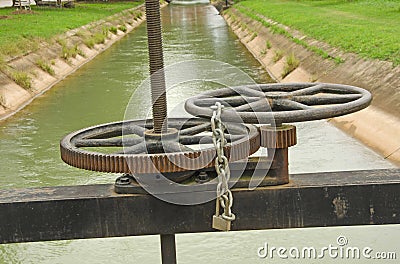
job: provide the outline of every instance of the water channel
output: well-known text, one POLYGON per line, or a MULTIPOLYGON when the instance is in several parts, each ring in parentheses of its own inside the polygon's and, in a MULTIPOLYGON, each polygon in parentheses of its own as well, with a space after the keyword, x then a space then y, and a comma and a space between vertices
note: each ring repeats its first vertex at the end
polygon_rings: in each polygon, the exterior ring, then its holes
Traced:
MULTIPOLYGON (((144 118, 150 107, 136 89, 148 75, 146 33, 144 24, 129 35, 42 96, 22 111, 0 124, 0 188, 19 188, 43 186, 112 183, 117 175, 83 171, 64 164, 59 157, 59 141, 65 134, 84 127, 123 119, 126 106, 133 92, 137 97, 136 118, 144 118)), ((257 257, 257 248, 263 246, 266 241, 275 246, 326 246, 334 243, 339 235, 345 235, 354 246, 369 246, 377 250, 395 251, 400 235, 400 227, 396 225, 377 227, 356 227, 320 228, 181 235, 177 235, 178 259, 179 263, 262 263, 268 260, 257 257)), ((167 6, 162 12, 165 48, 165 65, 171 65, 180 61, 207 59, 224 62, 239 68, 248 74, 257 82, 270 82, 268 75, 239 41, 213 7, 207 4, 188 5, 182 3, 167 6)), ((29 243, 0 246, 0 263, 160 263, 159 236, 119 238, 29 243)), ((292 173, 326 171, 390 168, 394 166, 358 142, 352 139, 325 121, 319 121, 298 124, 299 144, 290 150, 290 169, 292 173)), ((186 85, 186 89, 173 89, 168 95, 173 105, 183 102, 186 98, 213 87, 206 83, 186 85)), ((314 263, 306 260, 293 260, 288 263, 314 263)), ((267 261, 279 264, 281 260, 275 258, 267 261)), ((326 258, 323 263, 332 263, 336 261, 326 258)), ((187 69, 192 75, 196 70, 187 69)))

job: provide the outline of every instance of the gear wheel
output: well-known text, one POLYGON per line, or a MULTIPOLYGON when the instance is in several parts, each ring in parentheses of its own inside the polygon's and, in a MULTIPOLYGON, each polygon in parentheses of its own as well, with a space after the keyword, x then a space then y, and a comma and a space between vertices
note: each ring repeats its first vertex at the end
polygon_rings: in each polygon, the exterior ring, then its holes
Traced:
POLYGON ((293 146, 297 144, 296 127, 292 125, 283 125, 279 127, 265 126, 260 126, 261 145, 262 147, 271 148, 281 149, 286 148, 293 146))
MULTIPOLYGON (((165 172, 176 172, 200 169, 213 166, 216 152, 212 144, 210 120, 195 118, 190 119, 178 118, 172 118, 167 120, 169 128, 167 133, 161 135, 152 133, 153 120, 137 120, 116 122, 94 126, 71 133, 62 139, 60 145, 62 160, 71 166, 94 171, 120 173, 143 174, 165 172), (119 148, 117 152, 115 148, 119 148)), ((260 137, 256 126, 232 123, 225 123, 227 144, 224 150, 230 162, 245 159, 260 148, 260 137)))

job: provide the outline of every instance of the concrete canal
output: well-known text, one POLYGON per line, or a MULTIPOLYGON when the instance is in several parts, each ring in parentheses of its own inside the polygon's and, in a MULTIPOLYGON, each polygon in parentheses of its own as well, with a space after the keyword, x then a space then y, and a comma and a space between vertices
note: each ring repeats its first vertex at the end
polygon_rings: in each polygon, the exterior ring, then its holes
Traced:
MULTIPOLYGON (((144 118, 150 107, 136 90, 147 76, 147 50, 145 24, 125 38, 14 116, 0 124, 0 188, 14 188, 61 185, 72 185, 113 182, 117 175, 83 171, 64 164, 59 157, 59 140, 67 133, 84 127, 123 119, 126 106, 132 94, 136 91, 136 118, 144 118)), ((273 246, 326 246, 335 242, 338 235, 344 235, 351 240, 352 245, 369 246, 393 251, 393 242, 399 241, 400 229, 397 225, 381 227, 327 228, 240 232, 211 234, 177 235, 178 259, 179 263, 259 263, 266 262, 257 256, 257 249, 267 241, 273 246)), ((224 20, 210 4, 187 5, 184 1, 162 9, 165 50, 165 64, 169 65, 181 61, 204 59, 216 60, 238 67, 258 82, 270 82, 268 75, 229 29, 224 20)), ((0 246, 0 263, 160 263, 159 236, 139 237, 31 243, 0 246)), ((395 167, 373 152, 324 121, 298 124, 298 145, 290 150, 290 168, 292 173, 303 172, 388 168, 395 167)), ((214 88, 215 84, 202 83, 202 85, 189 84, 183 89, 173 89, 168 96, 175 105, 200 92, 214 88)), ((195 69, 187 69, 192 75, 208 69, 199 67, 195 69)), ((296 263, 310 263, 306 260, 295 260, 296 263)), ((279 264, 279 259, 269 260, 279 264)))

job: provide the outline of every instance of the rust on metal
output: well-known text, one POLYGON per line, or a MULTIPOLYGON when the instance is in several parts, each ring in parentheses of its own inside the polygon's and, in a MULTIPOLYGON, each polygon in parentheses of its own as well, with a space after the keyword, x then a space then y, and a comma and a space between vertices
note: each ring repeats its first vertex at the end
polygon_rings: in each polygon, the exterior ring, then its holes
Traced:
MULTIPOLYGON (((60 144, 62 160, 72 166, 89 170, 105 172, 142 174, 147 173, 170 172, 176 172, 201 169, 213 166, 216 152, 215 147, 205 146, 211 143, 211 128, 208 120, 196 119, 175 118, 170 120, 171 129, 176 129, 170 134, 165 134, 166 140, 160 140, 156 138, 152 140, 145 137, 152 136, 153 120, 138 120, 110 123, 83 129, 72 133, 63 138, 60 144), (114 153, 104 153, 92 150, 91 147, 123 147, 123 149, 114 153), (190 147, 192 145, 203 146, 197 150, 190 147), (175 131, 179 131, 178 136, 175 131)), ((225 148, 225 152, 230 162, 245 159, 250 155, 258 150, 260 146, 260 138, 257 128, 251 125, 226 123, 226 130, 228 143, 225 148)))
POLYGON ((291 147, 297 144, 296 127, 292 125, 284 125, 277 127, 265 125, 260 127, 261 146, 268 148, 274 148, 278 149, 291 147))

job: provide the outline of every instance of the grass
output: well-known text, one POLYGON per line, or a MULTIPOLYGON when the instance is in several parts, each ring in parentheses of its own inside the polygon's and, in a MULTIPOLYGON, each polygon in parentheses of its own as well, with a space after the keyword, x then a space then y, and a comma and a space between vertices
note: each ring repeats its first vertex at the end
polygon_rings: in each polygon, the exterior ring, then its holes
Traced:
POLYGON ((67 44, 68 43, 64 40, 66 39, 57 39, 57 41, 62 47, 61 53, 61 57, 66 60, 67 60, 72 57, 73 58, 74 58, 79 54, 81 53, 80 49, 79 49, 77 44, 73 45, 67 44))
POLYGON ((119 30, 123 32, 126 32, 127 30, 126 26, 122 25, 118 27, 118 31, 119 30))
POLYGON ((296 69, 299 66, 300 62, 295 56, 292 52, 290 55, 286 57, 284 68, 282 73, 281 77, 284 78, 290 73, 296 69))
POLYGON ((6 16, 6 19, 0 19, 0 53, 7 56, 17 56, 38 48, 38 43, 43 40, 49 41, 52 37, 70 30, 107 17, 127 9, 133 8, 144 2, 143 1, 127 2, 99 3, 87 3, 75 2, 75 8, 64 8, 60 9, 56 8, 48 8, 32 6, 32 13, 20 14, 14 12, 15 8, 0 8, 0 17, 6 16))
POLYGON ((266 49, 262 49, 264 50, 260 51, 260 56, 265 56, 266 55, 268 50, 266 49))
POLYGON ((84 40, 84 43, 87 47, 92 49, 96 44, 104 44, 107 36, 107 32, 104 31, 100 33, 100 32, 95 33, 84 40))
POLYGON ((115 35, 117 34, 118 30, 118 28, 113 26, 109 28, 109 31, 115 35))
POLYGON ((266 47, 266 49, 270 49, 272 46, 271 42, 267 40, 265 45, 266 47))
POLYGON ((20 86, 28 90, 31 89, 32 84, 32 80, 30 76, 26 72, 12 69, 9 72, 10 75, 14 82, 20 86))
POLYGON ((249 42, 250 42, 256 38, 258 34, 255 32, 251 35, 251 36, 249 40, 249 42))
MULTIPOLYGON (((391 61, 395 66, 400 64, 400 1, 396 0, 359 0, 355 1, 341 0, 243 0, 236 4, 237 9, 249 16, 258 20, 263 20, 259 15, 266 17, 300 31, 306 35, 329 44, 334 47, 338 47, 347 52, 357 53, 363 57, 382 60, 391 61)), ((263 21, 273 32, 288 36, 297 43, 315 52, 323 57, 332 59, 339 63, 341 62, 341 58, 334 58, 322 50, 316 47, 310 46, 302 40, 296 38, 279 26, 263 21)))
POLYGON ((143 14, 141 11, 134 11, 133 16, 134 14, 134 20, 138 20, 142 18, 143 14))
POLYGON ((42 69, 44 71, 48 73, 53 76, 55 75, 55 73, 53 69, 50 64, 49 64, 43 60, 41 59, 40 59, 36 61, 36 65, 42 69))
POLYGON ((270 41, 267 40, 265 44, 265 48, 261 51, 260 55, 263 56, 265 56, 266 55, 268 50, 271 49, 272 45, 270 41))
POLYGON ((275 63, 278 62, 281 58, 282 60, 283 55, 283 51, 281 50, 276 50, 274 54, 273 60, 275 63))

